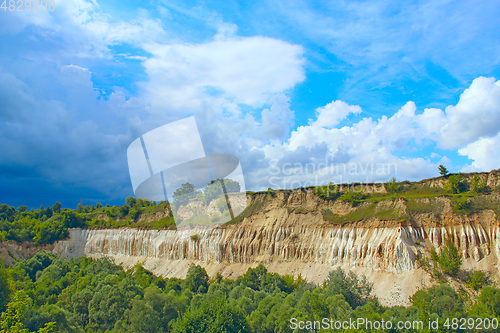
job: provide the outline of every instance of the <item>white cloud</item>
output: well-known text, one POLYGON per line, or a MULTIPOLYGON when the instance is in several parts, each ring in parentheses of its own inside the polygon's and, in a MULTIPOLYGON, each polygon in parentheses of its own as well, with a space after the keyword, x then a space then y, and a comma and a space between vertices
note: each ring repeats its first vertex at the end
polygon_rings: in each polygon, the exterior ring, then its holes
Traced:
POLYGON ((488 137, 495 136, 500 130, 500 81, 496 81, 492 78, 479 77, 474 80, 469 88, 465 90, 456 106, 448 106, 445 111, 446 115, 446 124, 442 127, 441 134, 440 145, 444 148, 449 148, 462 147, 477 140, 482 137, 488 137))
POLYGON ((460 155, 467 156, 473 160, 472 164, 463 168, 464 172, 473 171, 488 171, 500 168, 500 154, 498 153, 500 145, 500 133, 495 136, 487 138, 482 138, 458 150, 460 155))
POLYGON ((316 115, 317 119, 311 125, 316 126, 330 128, 336 126, 341 120, 345 119, 348 115, 352 113, 356 114, 361 113, 361 109, 358 105, 351 106, 344 102, 339 100, 330 103, 325 106, 316 109, 316 115))
POLYGON ((153 101, 159 105, 167 105, 175 107, 200 107, 200 99, 211 95, 205 91, 210 89, 218 91, 226 98, 232 99, 236 102, 254 106, 259 106, 266 102, 272 95, 286 91, 305 78, 303 69, 304 61, 302 57, 303 51, 302 47, 271 38, 257 37, 250 37, 238 39, 219 40, 201 44, 174 44, 170 45, 152 44, 146 45, 145 49, 154 56, 143 63, 151 80, 143 86, 153 101))
POLYGON ((294 117, 294 113, 290 109, 289 98, 285 95, 281 94, 272 97, 271 99, 272 105, 270 109, 264 109, 262 112, 262 134, 264 139, 283 141, 289 135, 290 127, 294 117))

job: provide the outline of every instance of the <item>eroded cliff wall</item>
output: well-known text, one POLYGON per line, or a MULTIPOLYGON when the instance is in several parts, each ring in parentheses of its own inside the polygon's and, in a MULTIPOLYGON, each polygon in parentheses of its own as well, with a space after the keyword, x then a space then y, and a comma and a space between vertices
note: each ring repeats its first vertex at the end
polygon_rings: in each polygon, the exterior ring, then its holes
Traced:
MULTIPOLYGON (((369 203, 356 207, 342 200, 326 201, 320 198, 311 190, 298 190, 293 192, 278 191, 274 195, 256 194, 248 196, 249 207, 254 207, 254 212, 235 225, 227 225, 208 230, 141 230, 129 228, 96 230, 71 229, 71 239, 55 244, 53 251, 66 258, 84 255, 95 257, 107 256, 114 259, 116 263, 129 267, 139 262, 155 273, 168 277, 184 278, 189 264, 193 262, 204 266, 211 277, 221 272, 224 276, 234 278, 244 273, 250 267, 263 263, 269 270, 283 274, 300 274, 309 281, 321 283, 332 269, 338 266, 364 274, 374 283, 375 291, 385 305, 408 304, 408 299, 418 288, 431 283, 430 277, 417 264, 417 254, 428 254, 430 249, 439 247, 446 238, 450 237, 463 254, 465 269, 479 268, 490 271, 493 277, 498 276, 498 259, 500 255, 500 233, 498 217, 493 209, 483 209, 467 215, 454 214, 450 199, 444 197, 434 198, 438 212, 407 213, 408 204, 405 199, 389 199, 377 203, 374 212, 389 210, 405 217, 385 220, 377 217, 371 217, 363 221, 334 224, 324 218, 323 212, 327 210, 339 216, 346 216, 361 209, 369 203)), ((500 202, 499 194, 491 194, 487 197, 494 202, 500 202)))

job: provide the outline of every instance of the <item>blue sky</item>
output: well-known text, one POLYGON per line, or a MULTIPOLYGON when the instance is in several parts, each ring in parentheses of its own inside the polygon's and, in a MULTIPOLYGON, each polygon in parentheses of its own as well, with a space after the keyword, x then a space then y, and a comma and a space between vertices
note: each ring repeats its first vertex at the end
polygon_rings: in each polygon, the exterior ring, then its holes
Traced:
POLYGON ((213 1, 115 1, 55 0, 55 11, 37 12, 0 11, 0 202, 12 205, 47 206, 59 200, 65 207, 74 207, 82 200, 84 204, 119 203, 133 193, 127 163, 127 148, 137 137, 164 124, 195 115, 207 153, 226 153, 240 157, 247 189, 287 188, 336 182, 383 182, 391 178, 414 180, 436 176, 438 164, 445 164, 452 172, 487 171, 500 168, 500 102, 500 1, 338 1, 326 2, 292 1, 255 2, 213 1))

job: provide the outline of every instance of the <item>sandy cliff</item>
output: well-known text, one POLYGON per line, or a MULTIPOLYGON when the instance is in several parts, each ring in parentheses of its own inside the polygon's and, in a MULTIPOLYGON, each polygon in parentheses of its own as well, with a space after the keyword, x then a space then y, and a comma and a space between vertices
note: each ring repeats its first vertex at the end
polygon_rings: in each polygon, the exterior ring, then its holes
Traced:
MULTIPOLYGON (((417 265, 417 253, 427 254, 432 247, 438 248, 446 237, 451 237, 464 256, 464 269, 478 268, 489 270, 493 276, 498 276, 498 259, 500 255, 500 233, 498 217, 493 209, 482 209, 466 216, 453 213, 450 199, 443 197, 420 199, 422 204, 438 207, 438 212, 420 212, 408 214, 407 210, 408 204, 405 199, 387 199, 377 203, 374 212, 392 210, 403 218, 383 219, 375 216, 364 220, 335 224, 326 220, 321 213, 327 210, 339 216, 346 216, 371 204, 366 202, 356 207, 340 200, 326 201, 316 196, 312 190, 298 190, 292 192, 278 191, 274 195, 262 194, 248 194, 248 201, 254 212, 235 225, 226 225, 215 229, 190 231, 119 229, 89 230, 73 229, 69 240, 57 242, 52 251, 66 258, 73 256, 111 257, 118 263, 129 267, 139 262, 155 273, 168 277, 184 277, 189 264, 193 262, 204 266, 212 277, 219 271, 225 276, 233 278, 244 273, 248 268, 263 263, 269 270, 283 274, 301 275, 312 282, 321 283, 332 268, 339 266, 366 274, 375 284, 375 291, 384 304, 407 304, 409 296, 424 285, 431 283, 430 277, 417 265)), ((495 204, 500 203, 499 194, 491 194, 486 197, 495 204)))

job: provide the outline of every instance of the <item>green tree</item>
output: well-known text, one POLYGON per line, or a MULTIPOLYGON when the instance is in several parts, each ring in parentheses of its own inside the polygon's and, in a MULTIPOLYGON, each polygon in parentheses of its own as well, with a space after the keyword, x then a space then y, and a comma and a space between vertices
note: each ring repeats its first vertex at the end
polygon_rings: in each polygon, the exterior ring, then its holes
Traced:
POLYGON ((470 183, 470 191, 471 191, 477 194, 478 193, 482 193, 487 192, 488 187, 487 186, 485 181, 481 179, 478 175, 474 175, 474 176, 471 182, 470 183))
POLYGON ((7 272, 4 266, 4 261, 0 257, 0 312, 3 312, 6 308, 9 298, 10 290, 7 272))
POLYGON ((151 333, 158 332, 159 330, 160 319, 159 315, 152 306, 145 301, 140 299, 136 299, 132 300, 132 307, 128 315, 130 323, 130 327, 133 332, 138 332, 151 333))
POLYGON ((197 193, 196 189, 194 185, 188 182, 183 184, 182 183, 181 187, 176 190, 173 195, 173 198, 176 204, 181 205, 188 203, 190 199, 195 198, 197 193))
POLYGON ((433 248, 431 251, 431 259, 435 262, 437 262, 442 273, 452 276, 456 277, 459 273, 462 262, 462 256, 450 237, 445 240, 445 244, 440 250, 438 254, 433 248))
POLYGON ((135 197, 131 196, 130 196, 126 198, 126 204, 131 207, 133 207, 136 203, 137 201, 135 197))
POLYGON ((368 302, 374 284, 369 283, 364 274, 360 280, 352 271, 347 274, 340 268, 338 268, 330 272, 323 285, 323 286, 328 296, 343 295, 345 299, 353 309, 368 302))
POLYGON ((209 302, 202 302, 200 307, 196 308, 192 307, 181 317, 175 321, 172 327, 172 333, 196 333, 200 332, 213 333, 225 333, 238 332, 242 333, 249 332, 247 328, 245 319, 242 309, 230 307, 224 296, 219 296, 219 297, 209 302))
POLYGON ((399 190, 399 186, 396 182, 396 178, 394 177, 392 177, 386 184, 387 191, 390 193, 397 193, 399 190))
POLYGON ((77 212, 81 214, 82 213, 84 213, 84 208, 82 204, 80 202, 77 206, 77 212))
POLYGON ((207 291, 208 287, 209 277, 205 269, 198 265, 192 263, 189 267, 184 283, 185 287, 195 292, 203 290, 207 291))
POLYGON ((485 272, 478 270, 474 270, 472 274, 469 274, 469 275, 466 282, 469 287, 475 290, 478 290, 482 288, 484 284, 486 284, 487 280, 487 276, 486 276, 485 272))
POLYGON ((465 191, 465 186, 463 182, 462 177, 461 175, 453 175, 448 178, 448 182, 446 183, 444 187, 445 191, 446 191, 453 194, 457 194, 461 193, 465 191))
POLYGON ((22 206, 17 207, 17 210, 20 212, 26 212, 28 209, 28 207, 24 205, 20 205, 22 206))
POLYGON ((100 203, 97 203, 96 206, 97 209, 99 209, 103 207, 104 206, 100 203))
POLYGON ((440 175, 442 176, 446 176, 449 172, 445 166, 443 165, 441 165, 438 167, 440 175))
POLYGON ((62 206, 60 202, 55 202, 53 206, 52 207, 53 212, 58 214, 59 212, 60 214, 61 210, 62 206))
MULTIPOLYGON (((24 315, 26 311, 30 305, 32 301, 23 290, 19 291, 16 291, 12 301, 8 303, 6 311, 1 314, 0 321, 0 332, 4 333, 29 333, 28 329, 23 328, 23 321, 24 315)), ((45 327, 38 330, 38 333, 45 333, 52 332, 56 322, 51 322, 46 324, 45 323, 45 327)))
POLYGON ((239 182, 229 179, 222 179, 218 178, 208 183, 204 190, 202 199, 204 204, 208 205, 212 200, 220 198, 224 196, 224 186, 227 193, 236 193, 240 192, 241 187, 239 182))

